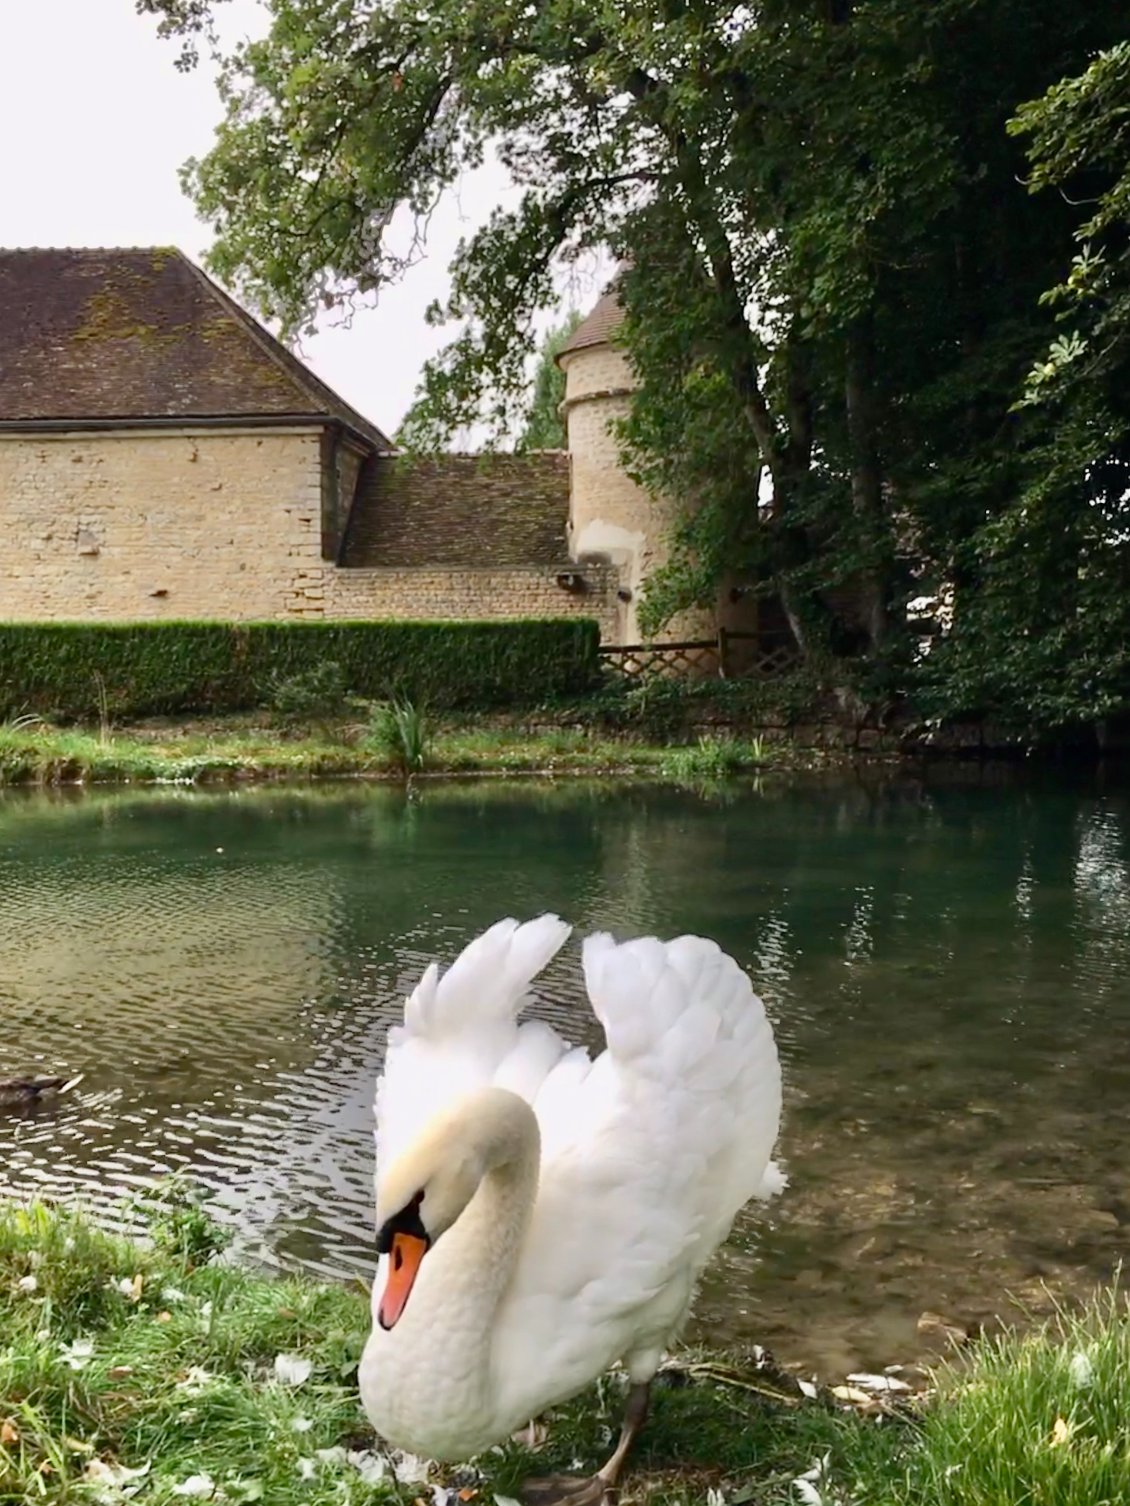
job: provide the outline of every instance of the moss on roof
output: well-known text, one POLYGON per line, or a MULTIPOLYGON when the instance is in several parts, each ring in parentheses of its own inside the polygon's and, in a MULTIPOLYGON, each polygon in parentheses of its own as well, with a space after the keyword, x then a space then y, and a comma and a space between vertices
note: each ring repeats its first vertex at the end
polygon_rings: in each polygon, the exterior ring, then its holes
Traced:
POLYGON ((383 433, 341 399, 177 249, 160 247, 133 249, 48 249, 0 250, 0 421, 141 419, 211 417, 304 417, 339 420, 381 450, 393 448, 383 433))

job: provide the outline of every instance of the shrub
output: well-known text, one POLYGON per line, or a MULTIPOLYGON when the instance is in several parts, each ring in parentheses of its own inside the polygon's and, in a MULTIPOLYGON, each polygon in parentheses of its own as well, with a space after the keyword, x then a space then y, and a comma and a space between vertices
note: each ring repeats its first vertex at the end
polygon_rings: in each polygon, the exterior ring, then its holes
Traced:
POLYGON ((268 700, 275 718, 280 725, 288 727, 306 723, 326 723, 344 715, 348 706, 344 672, 337 660, 327 660, 309 669, 286 677, 272 676, 268 690, 268 700))
POLYGON ((422 710, 410 701, 394 697, 391 701, 376 708, 370 728, 370 742, 387 757, 392 765, 408 775, 424 769, 430 735, 422 710))
POLYGON ((696 744, 671 750, 662 763, 662 772, 668 777, 688 782, 722 779, 759 765, 765 761, 765 749, 761 739, 755 738, 749 741, 703 736, 696 744))
POLYGON ((175 713, 214 713, 262 706, 272 684, 306 674, 329 662, 340 665, 346 691, 375 700, 393 691, 436 707, 498 707, 584 694, 598 678, 598 624, 588 620, 532 620, 491 622, 290 622, 268 623, 177 622, 134 624, 0 624, 0 718, 19 709, 70 720, 175 713))

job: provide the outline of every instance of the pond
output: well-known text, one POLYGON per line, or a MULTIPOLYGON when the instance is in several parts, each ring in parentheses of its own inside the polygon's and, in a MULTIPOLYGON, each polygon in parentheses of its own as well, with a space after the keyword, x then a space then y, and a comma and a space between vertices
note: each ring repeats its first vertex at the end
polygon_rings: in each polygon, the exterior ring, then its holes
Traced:
MULTIPOLYGON (((965 1323, 989 1321, 1014 1297, 1041 1309, 1050 1290, 1080 1294, 1113 1271, 1130 1223, 1126 1154, 1130 1064, 1130 802, 1117 790, 977 775, 937 782, 902 775, 774 780, 707 793, 624 785, 427 784, 412 798, 390 787, 5 795, 0 808, 0 1078, 29 1070, 85 1076, 74 1093, 25 1117, 0 1116, 0 1192, 65 1194, 121 1222, 128 1196, 157 1175, 184 1168, 210 1185, 244 1255, 333 1275, 371 1273, 371 1099, 385 1029, 428 960, 448 961, 465 940, 501 916, 557 910, 582 930, 710 934, 747 966, 775 1021, 788 1083, 782 1153, 792 1185, 768 1215, 742 1224, 703 1284, 692 1338, 764 1342, 783 1360, 835 1373, 918 1354, 917 1319, 927 1308, 965 1323)), ((538 1008, 576 1038, 589 1028, 575 947, 542 980, 538 1008)))

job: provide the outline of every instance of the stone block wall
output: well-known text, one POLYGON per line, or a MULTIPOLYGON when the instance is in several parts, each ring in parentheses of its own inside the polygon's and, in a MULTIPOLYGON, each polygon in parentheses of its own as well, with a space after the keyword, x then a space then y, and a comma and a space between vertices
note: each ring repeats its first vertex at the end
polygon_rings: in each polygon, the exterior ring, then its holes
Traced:
POLYGON ((340 553, 366 455, 358 446, 343 434, 328 431, 324 436, 322 450, 323 492, 321 552, 324 560, 335 563, 340 553))
POLYGON ((569 508, 569 458, 563 451, 547 451, 524 454, 450 455, 423 458, 376 456, 366 462, 341 558, 348 568, 377 568, 434 565, 478 567, 485 559, 504 567, 559 563, 568 559, 566 524, 569 508))
POLYGON ((563 589, 556 578, 565 566, 478 566, 470 569, 431 565, 417 567, 327 570, 325 585, 325 616, 339 618, 415 619, 503 619, 570 616, 593 617, 600 623, 602 638, 609 642, 615 633, 619 574, 615 567, 593 563, 576 572, 585 584, 581 591, 563 589))
POLYGON ((322 478, 319 429, 217 431, 181 429, 28 436, 0 435, 0 620, 141 620, 165 618, 262 619, 323 614, 321 539, 322 478))
MULTIPOLYGON (((332 617, 406 619, 508 618, 573 615, 595 617, 607 639, 615 633, 619 572, 600 563, 576 572, 583 589, 565 590, 556 577, 571 568, 562 542, 550 552, 546 530, 542 564, 535 557, 510 563, 481 528, 476 534, 480 548, 470 565, 436 562, 365 569, 336 567, 322 558, 327 459, 320 429, 222 431, 189 428, 173 431, 143 430, 0 437, 0 621, 203 619, 260 620, 332 617)), ((563 456, 525 469, 546 479, 542 505, 563 474, 563 456)), ((352 457, 339 455, 337 476, 348 472, 352 457)))

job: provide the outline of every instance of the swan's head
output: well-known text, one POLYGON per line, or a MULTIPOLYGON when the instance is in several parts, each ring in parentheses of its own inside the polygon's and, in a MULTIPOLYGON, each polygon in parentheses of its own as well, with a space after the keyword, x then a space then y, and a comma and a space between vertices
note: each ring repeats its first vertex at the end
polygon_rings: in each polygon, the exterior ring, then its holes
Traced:
POLYGON ((512 1156, 517 1145, 533 1130, 536 1145, 536 1124, 527 1105, 510 1093, 492 1088, 443 1112, 427 1127, 417 1141, 380 1175, 377 1205, 378 1253, 389 1255, 388 1279, 376 1316, 382 1328, 390 1330, 401 1317, 425 1256, 438 1239, 458 1220, 474 1196, 486 1172, 512 1156))

